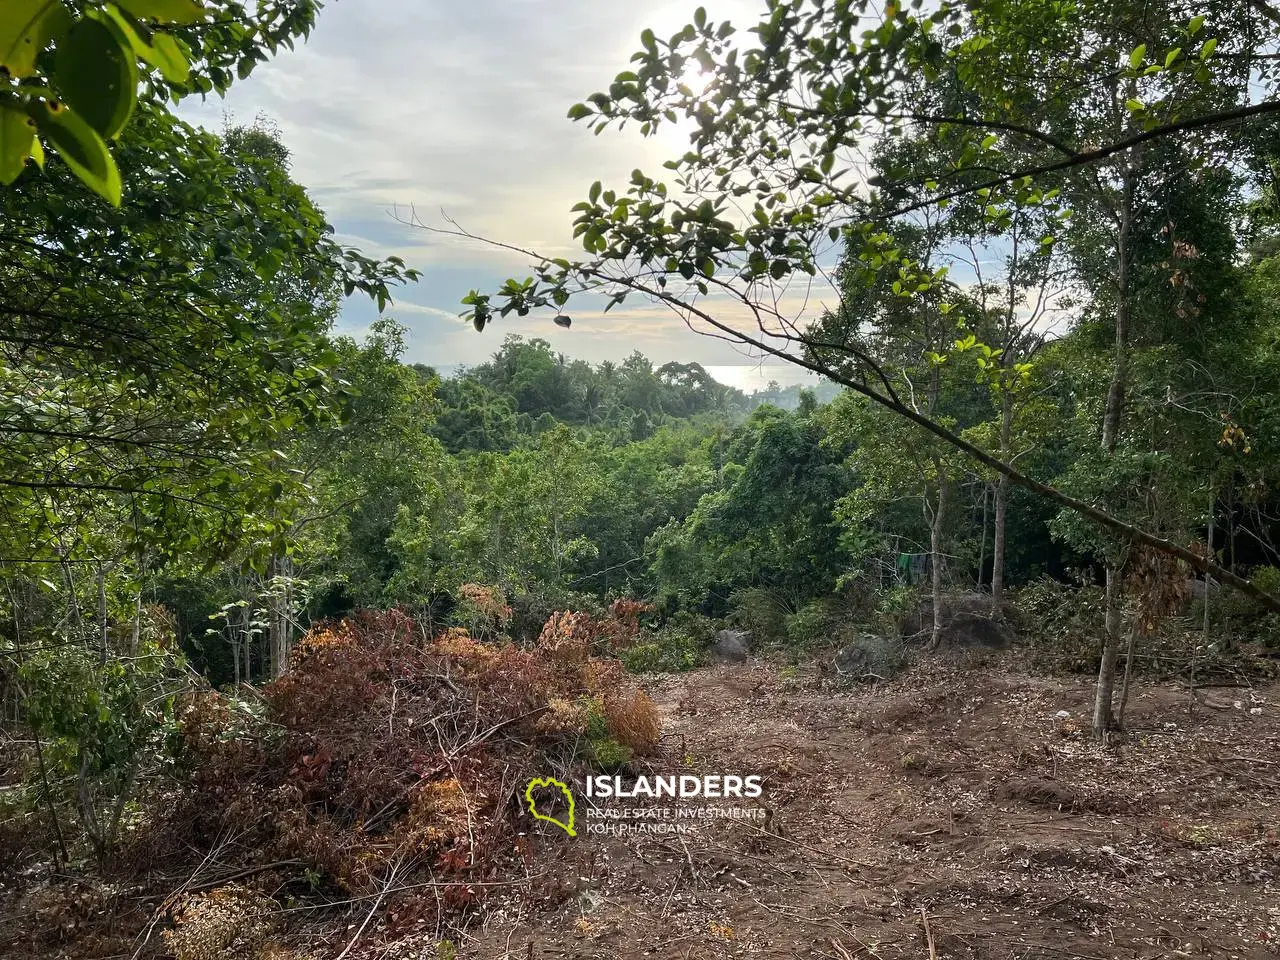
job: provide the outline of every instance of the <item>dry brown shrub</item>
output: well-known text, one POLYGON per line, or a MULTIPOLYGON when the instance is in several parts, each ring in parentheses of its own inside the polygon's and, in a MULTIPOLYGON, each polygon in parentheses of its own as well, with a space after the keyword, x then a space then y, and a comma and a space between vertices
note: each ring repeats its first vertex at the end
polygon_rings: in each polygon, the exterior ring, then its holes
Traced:
POLYGON ((582 664, 578 671, 578 676, 583 689, 593 693, 605 693, 628 686, 626 670, 620 661, 615 659, 600 659, 594 658, 582 664))
POLYGON ((660 716, 655 704, 643 690, 638 690, 629 696, 624 694, 606 695, 603 699, 603 711, 608 729, 612 737, 638 755, 648 755, 656 748, 660 735, 660 716))
POLYGON ((169 908, 174 927, 163 932, 163 938, 168 951, 177 960, 262 960, 269 955, 266 941, 274 928, 273 915, 279 908, 275 901, 261 894, 238 885, 230 885, 207 892, 187 895, 169 908))
POLYGON ((580 701, 571 701, 559 696, 548 701, 548 710, 537 717, 536 728, 540 733, 551 735, 582 733, 587 723, 587 711, 580 701))
POLYGON ((308 656, 328 649, 349 646, 356 642, 348 620, 335 623, 318 624, 310 629, 295 643, 290 655, 290 668, 295 670, 308 656))
POLYGON ((563 611, 552 614, 540 633, 536 645, 549 659, 558 664, 568 666, 579 665, 587 661, 601 633, 600 624, 587 613, 563 611))
POLYGON ((416 791, 408 812, 399 828, 400 848, 408 853, 436 858, 446 849, 467 840, 469 832, 469 808, 462 784, 455 777, 445 780, 428 783, 416 791))
POLYGON ((643 615, 653 612, 653 606, 642 601, 626 598, 620 598, 613 601, 609 608, 608 639, 615 650, 633 645, 639 637, 641 630, 640 619, 643 615))

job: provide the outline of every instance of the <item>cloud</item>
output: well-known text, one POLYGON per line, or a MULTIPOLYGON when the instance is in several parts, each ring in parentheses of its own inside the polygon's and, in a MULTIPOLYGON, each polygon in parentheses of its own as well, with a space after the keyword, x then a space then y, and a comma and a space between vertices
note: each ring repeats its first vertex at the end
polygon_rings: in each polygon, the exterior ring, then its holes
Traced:
MULTIPOLYGON (((509 275, 527 275, 520 255, 429 233, 397 222, 390 210, 406 216, 411 206, 427 222, 442 226, 442 210, 472 232, 555 255, 576 255, 569 210, 596 178, 621 184, 636 166, 660 174, 662 161, 685 150, 686 141, 672 129, 646 141, 634 129, 598 136, 565 118, 566 109, 625 69, 643 27, 669 36, 691 18, 694 4, 669 0, 634 0, 626 5, 585 0, 468 0, 464 3, 423 3, 419 0, 344 0, 326 5, 308 43, 279 55, 232 88, 227 100, 183 106, 188 118, 218 129, 226 116, 243 123, 263 112, 278 124, 291 153, 293 173, 328 214, 341 240, 376 256, 397 255, 424 272, 422 281, 404 292, 391 312, 409 327, 412 358, 437 363, 476 362, 496 346, 496 336, 478 336, 455 318, 467 290, 493 288, 509 275)), ((620 313, 607 316, 579 309, 571 333, 553 327, 549 318, 520 322, 571 354, 597 360, 642 349, 660 362, 695 355, 735 364, 735 351, 689 332, 676 318, 620 313)), ((712 19, 732 19, 741 29, 759 19, 759 0, 706 1, 712 19)), ((352 300, 344 310, 341 330, 365 329, 375 314, 368 305, 352 300)))

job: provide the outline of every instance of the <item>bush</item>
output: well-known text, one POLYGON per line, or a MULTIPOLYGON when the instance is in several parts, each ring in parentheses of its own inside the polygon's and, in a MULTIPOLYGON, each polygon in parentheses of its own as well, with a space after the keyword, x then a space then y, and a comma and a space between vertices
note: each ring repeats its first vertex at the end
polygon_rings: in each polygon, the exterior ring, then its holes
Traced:
POLYGON ((451 617, 453 623, 468 630, 471 635, 487 640, 496 639, 512 619, 512 608, 505 601, 498 587, 475 584, 463 584, 460 589, 451 617))
POLYGON ((700 665, 703 658, 703 644, 680 627, 668 626, 648 635, 632 646, 619 652, 619 656, 626 669, 632 673, 673 673, 687 671, 700 665))
POLYGON ((787 616, 793 612, 788 603, 775 591, 759 587, 739 589, 731 595, 729 619, 740 628, 751 632, 756 642, 764 644, 781 642, 787 639, 787 616))
MULTIPOLYGON (((564 779, 580 759, 612 771, 657 744, 659 713, 647 697, 629 687, 621 662, 592 656, 594 618, 561 613, 544 625, 545 644, 534 649, 480 641, 458 626, 425 641, 420 626, 401 612, 364 613, 314 629, 298 646, 291 672, 263 689, 264 716, 259 720, 214 693, 201 696, 182 713, 179 743, 188 801, 169 810, 168 822, 180 825, 190 848, 204 848, 216 835, 236 834, 244 856, 263 861, 297 859, 327 883, 359 896, 378 889, 397 860, 407 853, 420 877, 457 879, 439 902, 430 897, 429 910, 464 911, 485 889, 472 883, 505 859, 528 824, 495 786, 550 773, 564 779)), ((434 927, 444 914, 423 919, 434 927)))
POLYGON ((825 600, 814 600, 805 604, 800 610, 786 618, 785 623, 787 641, 795 647, 806 648, 830 642, 839 626, 838 621, 832 609, 833 604, 825 600))
POLYGON ((617 772, 628 764, 632 758, 632 752, 629 748, 612 738, 608 737, 590 741, 594 764, 603 771, 610 773, 617 772))
POLYGON ((1074 585, 1043 578, 1025 587, 1016 594, 1019 632, 1042 657, 1047 657, 1052 668, 1080 672, 1091 672, 1097 668, 1104 628, 1104 597, 1102 588, 1092 584, 1074 585))
POLYGON ((656 748, 660 733, 660 718, 655 704, 643 690, 639 690, 630 695, 624 694, 606 695, 603 700, 603 710, 606 727, 614 739, 638 755, 649 755, 656 748))

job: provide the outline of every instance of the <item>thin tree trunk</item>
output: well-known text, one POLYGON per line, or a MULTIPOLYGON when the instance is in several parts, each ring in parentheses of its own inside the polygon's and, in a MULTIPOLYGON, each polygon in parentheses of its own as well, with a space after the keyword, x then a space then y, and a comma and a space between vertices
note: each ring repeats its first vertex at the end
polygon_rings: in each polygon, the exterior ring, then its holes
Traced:
POLYGON ((930 526, 931 550, 931 576, 932 622, 930 649, 937 649, 941 643, 944 615, 944 607, 942 587, 943 559, 943 528, 946 518, 947 494, 947 478, 940 466, 936 467, 938 480, 936 505, 930 526))
POLYGON ((271 674, 273 678, 279 678, 287 672, 291 641, 291 626, 289 612, 291 589, 291 562, 288 556, 274 556, 270 568, 272 574, 268 592, 268 625, 271 674))
MULTIPOLYGON (((1203 632, 1203 644, 1207 650, 1211 638, 1210 623, 1210 579, 1206 574, 1204 583, 1202 628, 1203 632)), ((1211 557, 1215 554, 1213 545, 1215 528, 1216 492, 1211 487, 1210 496, 1207 541, 1208 550, 1211 557)))
POLYGON ((981 527, 980 552, 977 568, 977 589, 981 592, 985 567, 987 547, 991 489, 990 485, 983 484, 982 503, 983 509, 981 527))
POLYGON ((1115 725, 1117 729, 1123 729, 1125 713, 1129 697, 1134 652, 1138 631, 1137 623, 1135 622, 1130 629, 1126 653, 1125 668, 1122 681, 1119 708, 1115 718, 1115 725))
POLYGON ((1102 447, 1109 454, 1114 454, 1117 448, 1125 404, 1129 369, 1130 312, 1129 291, 1130 256, 1129 243, 1131 233, 1134 184, 1134 175, 1131 170, 1125 176, 1120 214, 1120 227, 1117 248, 1117 296, 1113 372, 1104 414, 1102 447))
POLYGON ((1004 573, 1006 546, 1008 479, 1002 476, 997 480, 995 491, 992 590, 992 615, 998 618, 1003 615, 1002 607, 1004 598, 1004 573))
POLYGON ((1104 644, 1095 694, 1095 703, 1092 721, 1092 731, 1095 738, 1101 740, 1114 728, 1113 697, 1119 646, 1119 574, 1114 564, 1109 564, 1106 571, 1104 644))
MULTIPOLYGON (((1001 474, 996 481, 992 584, 992 606, 993 616, 1000 617, 1002 612, 1006 547, 1006 522, 1009 479, 1001 474)), ((1001 425, 1000 434, 1001 458, 1006 461, 1011 460, 1013 405, 1013 399, 1006 388, 1002 397, 1001 425)))
MULTIPOLYGON (((1121 200, 1119 233, 1117 243, 1117 293, 1113 373, 1105 408, 1101 444, 1105 454, 1114 455, 1117 449, 1125 404, 1129 366, 1130 302, 1129 277, 1130 243, 1135 174, 1131 166, 1125 173, 1121 200)), ((1112 704, 1120 640, 1119 636, 1120 572, 1114 561, 1109 561, 1106 570, 1106 599, 1103 647, 1096 693, 1092 732, 1095 739, 1102 740, 1115 724, 1112 704)))

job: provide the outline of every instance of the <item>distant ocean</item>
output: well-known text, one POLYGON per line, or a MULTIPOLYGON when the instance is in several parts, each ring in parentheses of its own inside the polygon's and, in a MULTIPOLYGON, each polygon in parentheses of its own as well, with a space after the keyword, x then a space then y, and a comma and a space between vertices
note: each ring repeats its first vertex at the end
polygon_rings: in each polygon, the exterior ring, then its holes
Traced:
POLYGON ((749 394, 758 390, 764 390, 772 380, 784 388, 795 385, 815 386, 822 381, 819 377, 800 367, 787 363, 772 363, 748 365, 705 365, 707 372, 720 383, 737 388, 749 394))
MULTIPOLYGON (((771 363, 767 364, 703 365, 708 373, 720 383, 737 388, 748 394, 766 389, 771 380, 784 388, 795 385, 816 386, 821 379, 798 366, 786 363, 771 363)), ((439 364, 434 367, 443 376, 452 376, 465 365, 455 364, 439 364)), ((655 362, 655 367, 662 364, 655 362)))

